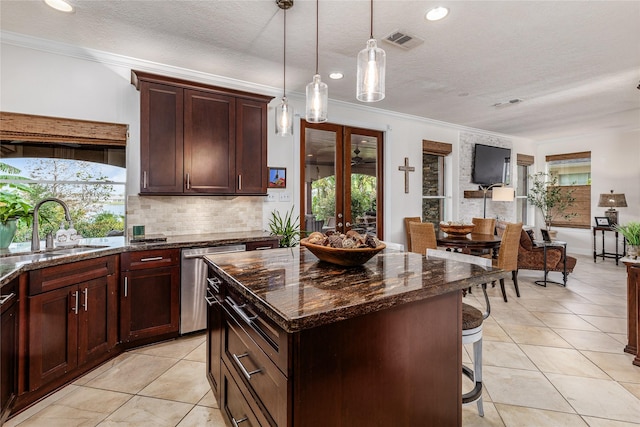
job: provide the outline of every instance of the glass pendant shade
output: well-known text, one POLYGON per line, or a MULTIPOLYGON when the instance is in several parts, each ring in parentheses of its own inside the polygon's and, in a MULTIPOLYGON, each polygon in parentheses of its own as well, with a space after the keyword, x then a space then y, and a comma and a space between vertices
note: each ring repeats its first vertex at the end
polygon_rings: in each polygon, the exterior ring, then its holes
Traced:
POLYGON ((276 135, 283 136, 289 136, 293 135, 293 107, 289 105, 286 97, 283 97, 280 104, 276 109, 276 135))
POLYGON ((359 52, 357 60, 357 92, 356 96, 359 101, 366 102, 375 102, 384 99, 385 95, 385 79, 386 55, 383 49, 377 47, 376 39, 368 39, 366 48, 359 52))
POLYGON ((323 83, 319 74, 315 74, 313 77, 313 81, 306 86, 306 121, 313 123, 327 122, 328 96, 328 88, 327 84, 323 83))

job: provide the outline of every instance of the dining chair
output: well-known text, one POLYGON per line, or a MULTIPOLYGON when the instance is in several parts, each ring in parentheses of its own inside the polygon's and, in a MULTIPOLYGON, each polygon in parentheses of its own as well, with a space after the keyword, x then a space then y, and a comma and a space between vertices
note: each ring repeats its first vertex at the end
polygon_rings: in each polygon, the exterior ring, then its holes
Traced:
POLYGON ((475 226, 473 233, 487 234, 494 235, 495 231, 496 219, 494 218, 472 218, 472 222, 475 226))
MULTIPOLYGON (((485 311, 481 312, 478 308, 462 302, 462 344, 473 344, 473 370, 463 364, 462 369, 462 373, 474 383, 474 389, 462 394, 462 404, 470 404, 476 402, 479 415, 484 417, 482 394, 483 387, 482 378, 482 326, 483 322, 490 314, 491 309, 489 300, 486 289, 486 282, 482 286, 485 302, 485 311)), ((483 267, 492 267, 492 261, 486 258, 464 254, 456 252, 428 249, 427 248, 426 255, 428 259, 438 258, 448 260, 454 260, 479 265, 483 267)))
MULTIPOLYGON (((512 273, 512 277, 517 297, 520 297, 520 294, 517 280, 518 268, 518 255, 520 238, 522 227, 522 223, 506 223, 499 250, 498 258, 493 260, 493 266, 512 273)), ((504 301, 507 302, 507 297, 505 289, 504 279, 500 279, 500 285, 504 301)))
POLYGON ((404 219, 404 223, 406 238, 406 246, 408 251, 411 251, 411 241, 410 228, 409 224, 412 222, 422 222, 421 218, 419 217, 405 217, 404 219))
POLYGON ((424 255, 425 255, 427 249, 437 249, 437 240, 433 223, 427 222, 409 222, 410 232, 410 237, 411 247, 410 252, 418 253, 424 255))

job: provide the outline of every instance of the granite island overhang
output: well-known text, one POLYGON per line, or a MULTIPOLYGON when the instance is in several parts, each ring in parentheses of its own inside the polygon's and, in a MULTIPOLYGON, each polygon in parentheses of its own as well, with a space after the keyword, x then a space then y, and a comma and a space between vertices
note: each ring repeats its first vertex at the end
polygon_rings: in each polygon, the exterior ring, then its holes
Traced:
POLYGON ((257 252, 213 255, 206 257, 210 277, 221 286, 220 305, 223 319, 221 331, 221 379, 215 380, 216 372, 209 373, 211 384, 222 384, 218 393, 223 414, 230 422, 249 413, 254 414, 259 424, 295 426, 410 426, 461 426, 461 367, 462 363, 461 324, 462 288, 510 277, 510 272, 449 260, 429 259, 419 254, 385 250, 360 267, 345 268, 320 261, 305 248, 296 247, 257 252), (273 339, 262 340, 256 323, 267 318, 273 339), (260 383, 266 376, 279 379, 266 385, 260 383), (234 399, 242 400, 244 411, 234 403, 234 399), (260 341, 272 341, 272 348, 260 341), (247 376, 247 371, 260 373, 247 376))

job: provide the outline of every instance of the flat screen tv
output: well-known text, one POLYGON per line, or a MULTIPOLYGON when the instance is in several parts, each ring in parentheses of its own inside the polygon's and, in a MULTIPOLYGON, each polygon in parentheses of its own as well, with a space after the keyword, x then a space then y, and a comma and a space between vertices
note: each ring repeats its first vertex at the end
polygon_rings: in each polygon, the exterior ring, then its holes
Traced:
POLYGON ((509 179, 509 174, 511 151, 510 149, 480 144, 476 144, 474 150, 472 174, 472 182, 484 186, 488 186, 497 183, 508 183, 509 179))

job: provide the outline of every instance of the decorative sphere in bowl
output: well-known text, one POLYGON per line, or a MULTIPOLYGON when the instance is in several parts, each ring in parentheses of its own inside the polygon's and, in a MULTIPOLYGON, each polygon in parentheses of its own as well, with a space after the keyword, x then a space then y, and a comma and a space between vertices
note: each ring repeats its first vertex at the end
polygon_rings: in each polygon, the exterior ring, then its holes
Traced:
POLYGON ((464 236, 472 232, 475 228, 475 224, 453 224, 441 223, 439 226, 440 230, 450 235, 455 236, 464 236))
POLYGON ((300 240, 301 246, 304 246, 318 258, 323 261, 342 266, 349 267, 358 266, 364 264, 383 249, 387 246, 383 243, 381 243, 375 248, 337 248, 310 243, 306 237, 300 240))

